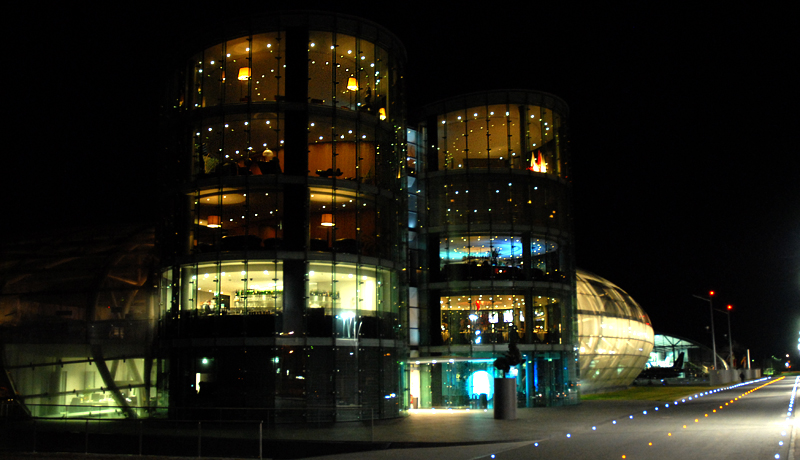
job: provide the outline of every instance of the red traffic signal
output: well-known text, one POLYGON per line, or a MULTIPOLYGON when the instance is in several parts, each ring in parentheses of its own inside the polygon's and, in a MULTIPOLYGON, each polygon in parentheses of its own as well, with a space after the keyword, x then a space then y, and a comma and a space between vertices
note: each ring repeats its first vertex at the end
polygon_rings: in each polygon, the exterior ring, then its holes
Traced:
POLYGON ((711 296, 714 296, 715 292, 715 290, 714 292, 713 290, 709 292, 710 297, 711 296))
POLYGON ((727 308, 728 311, 731 311, 733 309, 732 305, 728 305, 727 308))

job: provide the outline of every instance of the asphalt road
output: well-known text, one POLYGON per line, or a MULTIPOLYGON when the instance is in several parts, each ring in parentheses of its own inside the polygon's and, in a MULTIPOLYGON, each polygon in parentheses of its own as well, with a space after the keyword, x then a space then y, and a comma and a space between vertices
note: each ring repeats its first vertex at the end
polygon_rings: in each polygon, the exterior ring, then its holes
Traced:
POLYGON ((655 404, 638 412, 611 419, 603 418, 605 414, 597 412, 597 420, 591 420, 592 413, 584 413, 585 420, 573 421, 574 427, 558 426, 547 434, 537 433, 539 439, 488 444, 410 449, 393 449, 313 458, 330 460, 393 459, 413 458, 442 460, 457 459, 496 459, 500 460, 559 459, 624 459, 629 460, 652 459, 714 459, 737 460, 779 459, 800 460, 797 455, 797 439, 798 433, 792 408, 800 377, 790 377, 762 382, 715 393, 701 394, 676 402, 655 404))

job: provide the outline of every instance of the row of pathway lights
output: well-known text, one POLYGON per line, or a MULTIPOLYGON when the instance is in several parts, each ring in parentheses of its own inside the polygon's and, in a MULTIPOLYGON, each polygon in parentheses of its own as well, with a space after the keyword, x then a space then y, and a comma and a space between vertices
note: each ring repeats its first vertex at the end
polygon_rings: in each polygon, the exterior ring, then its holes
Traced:
MULTIPOLYGON (((722 388, 699 393, 680 400, 675 400, 672 404, 668 403, 664 403, 664 408, 670 408, 682 403, 684 404, 694 399, 698 399, 707 395, 730 390, 742 386, 765 381, 766 383, 762 384, 719 406, 720 410, 729 405, 737 401, 741 398, 760 389, 783 379, 784 377, 769 381, 769 376, 761 379, 749 382, 745 382, 722 388)), ((798 377, 795 383, 789 408, 789 417, 791 413, 794 399, 800 377, 798 377)), ((598 430, 597 424, 590 427, 593 432, 598 430)), ((569 439, 572 438, 572 433, 566 433, 565 437, 569 439)), ((654 406, 653 411, 659 411, 662 407, 654 406)), ((630 414, 627 419, 634 420, 634 414, 630 414)), ((612 420, 612 425, 618 425, 618 420, 612 420)), ((649 411, 643 410, 641 415, 647 415, 649 411)), ((540 443, 534 441, 533 446, 538 447, 540 443)), ((685 424, 681 427, 685 430, 689 426, 685 424)), ((700 419, 696 418, 693 422, 699 423, 700 419)), ((626 460, 626 455, 622 454, 621 458, 626 460)), ((780 458, 780 454, 775 454, 776 459, 780 458)), ((672 433, 668 431, 667 436, 671 437, 672 433)), ((781 435, 786 436, 786 431, 784 430, 781 435)), ((716 413, 718 409, 714 409, 711 413, 716 413)), ((652 446, 653 442, 649 442, 647 446, 652 446)), ((490 458, 496 458, 493 453, 490 458)), ((707 413, 703 417, 710 417, 707 413)), ((783 440, 778 444, 783 445, 783 440)))
MULTIPOLYGON (((683 398, 680 401, 676 400, 671 404, 666 402, 663 407, 666 409, 672 407, 712 394, 737 388, 742 386, 760 382, 767 382, 762 384, 719 406, 719 411, 742 398, 760 389, 777 382, 785 378, 784 376, 774 380, 767 377, 761 379, 753 381, 741 383, 722 388, 707 391, 683 398)), ((800 375, 796 380, 792 393, 787 414, 786 420, 790 421, 793 409, 793 405, 800 379, 800 375)), ((598 430, 597 424, 590 427, 593 432, 598 430)), ((564 437, 571 439, 573 434, 567 432, 564 437)), ((659 411, 662 407, 654 406, 653 411, 659 411)), ((782 431, 782 436, 787 436, 787 428, 782 431)), ((627 419, 634 420, 634 414, 630 414, 627 419)), ((539 447, 540 443, 538 441, 533 443, 534 447, 539 447)), ((611 423, 616 426, 619 422, 615 419, 611 423)), ((641 415, 647 415, 649 411, 643 410, 641 415)), ((780 459, 780 454, 776 453, 774 459, 780 459)), ((689 426, 685 424, 681 427, 686 430, 689 426)), ((666 436, 671 437, 673 432, 668 432, 666 436)), ((705 413, 704 418, 710 417, 708 413, 705 413)), ((436 409, 432 409, 430 413, 436 413, 436 409)), ((451 408, 444 412, 454 412, 451 408)), ((713 409, 711 413, 716 413, 718 409, 713 409)), ((779 446, 783 446, 783 441, 779 441, 779 446)), ((699 423, 700 419, 696 418, 694 422, 699 423)), ((495 454, 491 454, 490 457, 495 459, 495 454)), ((649 442, 647 446, 652 446, 653 442, 649 442)), ((620 458, 625 459, 626 455, 623 454, 620 458)))
MULTIPOLYGON (((788 430, 792 429, 791 419, 793 410, 793 406, 794 402, 797 392, 798 386, 800 383, 800 376, 795 378, 795 382, 790 399, 789 405, 786 417, 787 425, 784 426, 781 432, 781 437, 786 437, 788 430)), ((784 442, 782 438, 778 443, 779 447, 784 446, 784 442)), ((774 456, 775 459, 780 459, 780 453, 776 453, 774 456)))

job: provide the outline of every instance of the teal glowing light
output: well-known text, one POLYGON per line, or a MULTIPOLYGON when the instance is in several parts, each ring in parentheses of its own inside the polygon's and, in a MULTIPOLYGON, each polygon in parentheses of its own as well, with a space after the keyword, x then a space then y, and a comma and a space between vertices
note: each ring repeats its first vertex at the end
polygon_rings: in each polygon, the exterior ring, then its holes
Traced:
POLYGON ((468 377, 467 384, 467 388, 471 389, 470 394, 474 397, 478 397, 482 394, 486 394, 488 399, 493 398, 493 378, 486 370, 480 370, 473 373, 468 377))

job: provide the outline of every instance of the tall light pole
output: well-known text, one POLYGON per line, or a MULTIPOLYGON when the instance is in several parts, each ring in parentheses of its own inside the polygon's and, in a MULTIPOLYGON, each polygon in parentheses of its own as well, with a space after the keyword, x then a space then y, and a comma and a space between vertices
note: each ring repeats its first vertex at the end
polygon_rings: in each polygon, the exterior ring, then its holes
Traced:
POLYGON ((734 354, 733 356, 732 342, 731 329, 730 314, 733 308, 732 305, 728 305, 726 311, 728 318, 728 325, 729 333, 728 331, 729 343, 729 347, 730 359, 731 369, 735 369, 734 354))
POLYGON ((711 319, 712 347, 714 364, 713 365, 714 370, 718 370, 716 365, 717 361, 717 357, 715 339, 714 321, 713 314, 713 306, 712 299, 714 294, 714 290, 709 292, 709 297, 707 298, 694 295, 692 296, 709 302, 710 311, 711 319))

